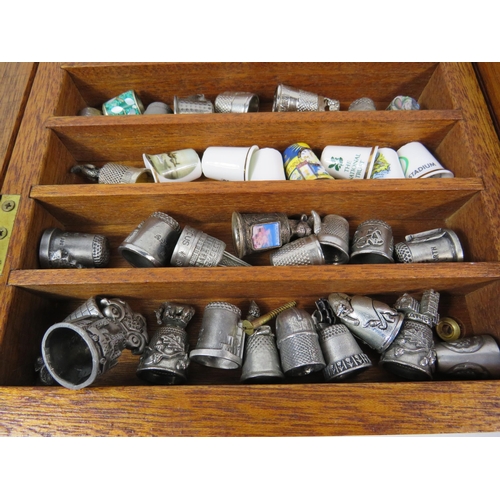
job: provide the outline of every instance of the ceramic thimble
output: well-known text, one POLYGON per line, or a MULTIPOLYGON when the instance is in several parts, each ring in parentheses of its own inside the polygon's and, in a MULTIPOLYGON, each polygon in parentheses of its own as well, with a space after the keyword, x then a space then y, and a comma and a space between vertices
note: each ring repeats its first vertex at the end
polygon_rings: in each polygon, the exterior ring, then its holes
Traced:
POLYGON ((377 109, 373 100, 367 97, 362 97, 352 102, 349 106, 348 111, 374 111, 377 109))
POLYGON ((238 113, 259 112, 259 97, 255 94, 247 92, 235 92, 227 91, 229 92, 224 92, 218 95, 215 100, 215 113, 238 113))
POLYGON ((323 370, 323 374, 326 381, 340 381, 351 377, 371 367, 372 363, 370 359, 361 349, 352 334, 346 326, 342 324, 334 324, 322 329, 319 333, 319 339, 323 354, 326 362, 326 366, 323 370))
POLYGON ((245 337, 244 331, 241 325, 241 310, 237 307, 227 302, 216 301, 208 304, 205 308, 196 348, 190 352, 190 359, 200 364, 211 367, 223 369, 236 369, 241 367, 244 349, 245 337))
POLYGON ((315 111, 338 111, 340 108, 340 102, 334 99, 330 99, 311 92, 298 89, 283 84, 279 84, 275 91, 272 112, 315 111))
POLYGON ((281 363, 285 375, 294 376, 303 376, 323 369, 326 365, 320 345, 319 340, 312 317, 305 310, 294 307, 281 312, 276 319, 276 331, 277 345, 280 355, 281 363))
POLYGON ((452 262, 460 262, 464 260, 464 255, 462 247, 458 237, 456 233, 449 229, 440 228, 406 236, 405 241, 395 245, 394 251, 396 262, 407 263, 452 262))
POLYGON ((162 325, 155 333, 140 359, 137 371, 137 376, 154 384, 171 385, 184 383, 187 378, 187 369, 189 365, 189 346, 187 333, 185 329, 195 312, 194 307, 173 302, 166 302, 155 312, 158 324, 162 325))
POLYGON ((198 94, 186 97, 182 97, 174 96, 173 107, 174 114, 206 114, 214 112, 214 107, 212 103, 205 98, 204 94, 198 94))
POLYGON ((437 343, 435 348, 437 357, 437 369, 438 373, 454 378, 463 379, 491 379, 500 378, 500 351, 497 342, 493 336, 489 335, 477 335, 454 341, 437 343))
POLYGON ((321 228, 317 236, 320 246, 321 246, 326 264, 343 264, 349 262, 349 224, 347 220, 340 216, 331 214, 326 216, 322 219, 321 228))
POLYGON ((387 110, 419 110, 420 106, 418 102, 413 98, 409 96, 396 96, 390 103, 387 108, 387 110))
POLYGON ((40 267, 45 269, 54 268, 101 268, 108 266, 110 255, 110 247, 108 238, 101 235, 82 233, 65 232, 57 228, 52 228, 44 231, 40 241, 39 252, 39 257, 40 267))
POLYGON ((160 114, 172 114, 173 112, 171 108, 165 103, 161 102, 153 102, 149 104, 144 112, 145 115, 160 114))
POLYGON ((104 115, 110 115, 114 116, 119 115, 139 115, 144 113, 144 106, 142 102, 135 92, 134 90, 129 90, 109 100, 102 105, 102 111, 104 115))
POLYGON ((264 325, 257 328, 252 335, 247 336, 245 344, 245 351, 243 367, 242 366, 241 382, 252 383, 259 383, 278 382, 285 378, 281 368, 281 365, 275 337, 270 326, 264 325))
POLYGON ((143 154, 143 160, 146 167, 151 173, 155 182, 189 182, 197 179, 202 176, 202 170, 201 161, 196 151, 191 148, 179 150, 164 153, 154 154, 143 154))
POLYGON ((313 234, 312 235, 302 238, 293 241, 272 252, 270 255, 270 263, 274 266, 293 266, 316 265, 321 265, 325 264, 325 257, 317 235, 313 234))
POLYGON ((357 228, 352 241, 350 260, 352 264, 374 264, 393 263, 394 240, 391 226, 385 222, 380 220, 367 220, 360 224, 357 228))
POLYGON ((119 247, 119 251, 122 257, 135 267, 160 267, 168 265, 181 232, 180 226, 177 221, 165 213, 159 212, 155 212, 138 225, 127 237, 119 247))
POLYGON ((284 169, 288 180, 333 180, 333 178, 322 165, 320 161, 307 143, 301 142, 293 144, 286 148, 283 154, 284 169))

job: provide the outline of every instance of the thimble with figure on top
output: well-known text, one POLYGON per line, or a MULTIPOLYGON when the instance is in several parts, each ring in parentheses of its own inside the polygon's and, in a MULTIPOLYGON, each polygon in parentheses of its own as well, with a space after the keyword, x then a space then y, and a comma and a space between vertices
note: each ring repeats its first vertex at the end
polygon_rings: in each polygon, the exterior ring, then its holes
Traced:
POLYGON ((352 264, 374 264, 393 263, 394 240, 393 239, 392 229, 390 225, 383 221, 374 219, 362 222, 357 228, 352 241, 350 260, 352 264))

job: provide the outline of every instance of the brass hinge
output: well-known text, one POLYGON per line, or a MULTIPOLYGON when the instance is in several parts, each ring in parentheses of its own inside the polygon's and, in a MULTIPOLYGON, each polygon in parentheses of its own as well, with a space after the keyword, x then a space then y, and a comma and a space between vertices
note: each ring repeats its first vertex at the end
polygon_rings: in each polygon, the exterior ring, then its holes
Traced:
POLYGON ((15 219, 19 205, 20 199, 20 195, 0 195, 0 275, 2 274, 6 258, 13 229, 15 219))

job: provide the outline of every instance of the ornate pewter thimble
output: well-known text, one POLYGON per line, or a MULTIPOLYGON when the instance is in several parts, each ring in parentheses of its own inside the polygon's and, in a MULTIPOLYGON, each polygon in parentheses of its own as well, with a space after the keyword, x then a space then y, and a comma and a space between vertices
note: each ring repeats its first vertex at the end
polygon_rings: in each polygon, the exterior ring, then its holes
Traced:
POLYGON ((351 103, 348 109, 348 111, 374 111, 377 109, 373 100, 367 97, 363 97, 356 100, 351 103))
POLYGON ((317 331, 319 332, 324 329, 331 325, 336 324, 338 320, 329 304, 328 299, 325 298, 321 298, 315 301, 316 310, 313 312, 312 317, 314 323, 317 331))
POLYGON ((323 354, 327 365, 323 370, 324 377, 326 381, 340 381, 351 377, 371 367, 372 363, 370 359, 361 349, 352 334, 346 326, 342 324, 335 324, 326 327, 319 332, 319 339, 323 354))
POLYGON ((494 379, 500 377, 500 351, 497 342, 493 336, 489 335, 477 335, 450 342, 441 342, 437 343, 435 348, 437 357, 437 372, 454 378, 465 379, 494 379))
POLYGON ((270 326, 266 325, 257 328, 252 335, 247 336, 246 340, 244 360, 240 382, 255 383, 278 382, 285 378, 282 371, 275 336, 272 332, 270 326))
POLYGON ((177 97, 179 96, 174 96, 173 106, 174 114, 205 114, 214 112, 214 107, 212 103, 205 98, 204 94, 197 94, 183 98, 177 97))
POLYGON ((52 228, 44 231, 40 241, 39 252, 39 257, 40 267, 45 269, 54 268, 101 268, 108 266, 110 255, 110 248, 109 241, 105 236, 93 234, 65 232, 57 228, 52 228))
POLYGON ((283 84, 279 84, 275 91, 272 112, 315 111, 338 111, 340 108, 340 101, 327 98, 311 92, 298 89, 283 84))
POLYGON ((139 168, 126 166, 114 163, 108 163, 99 168, 98 168, 91 164, 77 165, 71 168, 70 172, 82 175, 84 177, 100 184, 118 184, 141 183, 150 183, 154 182, 151 172, 145 168, 139 168))
POLYGON ((35 373, 37 373, 37 379, 41 385, 49 386, 56 385, 57 383, 48 370, 43 360, 43 356, 39 356, 35 363, 35 373))
POLYGON ((334 313, 340 320, 359 339, 380 353, 386 350, 390 345, 398 333, 403 323, 404 318, 404 314, 392 308, 386 304, 366 296, 355 296, 351 297, 343 293, 333 293, 328 296, 328 301, 334 313))
POLYGON ((119 115, 141 115, 144 111, 144 107, 142 102, 135 92, 133 90, 129 90, 106 102, 102 106, 103 115, 110 115, 114 116, 119 115))
POLYGON ((349 262, 349 222, 344 218, 337 215, 328 215, 323 218, 320 231, 317 236, 322 249, 326 264, 343 264, 349 262))
POLYGON ((241 312, 239 308, 227 302, 216 301, 208 304, 205 308, 196 348, 190 352, 190 359, 200 364, 211 367, 223 369, 236 369, 241 367, 244 349, 245 337, 244 331, 241 324, 241 312))
POLYGON ((218 95, 215 100, 215 113, 236 113, 259 112, 259 97, 255 94, 247 92, 224 92, 218 95))
POLYGON ((293 241, 283 246, 270 254, 270 261, 272 266, 282 266, 321 265, 325 264, 325 259, 322 248, 319 242, 317 235, 313 234, 312 235, 293 241))
POLYGON ((171 259, 171 265, 177 267, 228 267, 248 266, 250 265, 225 251, 226 244, 222 241, 205 233, 201 230, 195 229, 189 226, 185 226, 173 251, 171 259))
POLYGON ((140 223, 127 237, 119 247, 118 249, 122 257, 135 267, 158 267, 167 266, 169 262, 181 232, 180 226, 177 221, 165 213, 159 212, 154 212, 149 218, 140 223))
POLYGON ((81 116, 101 116, 102 114, 103 113, 99 110, 95 108, 91 107, 86 107, 79 111, 78 115, 81 116))
POLYGON ((41 346, 43 361, 48 371, 58 384, 70 389, 80 389, 91 385, 96 379, 116 365, 121 354, 124 349, 131 349, 133 354, 142 354, 148 340, 145 318, 141 315, 133 312, 126 302, 118 298, 109 299, 101 297, 96 297, 89 300, 100 309, 97 317, 91 316, 74 320, 65 320, 50 327, 44 335, 41 346))
POLYGON ((413 98, 408 96, 396 96, 391 102, 387 108, 387 110, 419 110, 420 106, 418 102, 413 98))
POLYGON ((374 264, 393 263, 394 240, 391 226, 380 220, 368 220, 361 223, 356 230, 352 241, 350 261, 354 264, 374 264))
POLYGON ((439 228, 411 235, 405 237, 406 242, 402 242, 395 245, 394 251, 397 262, 406 263, 418 263, 464 261, 464 253, 460 242, 455 232, 449 229, 439 228))
POLYGON ((145 115, 158 114, 173 114, 173 112, 171 108, 165 103, 161 102, 153 102, 148 105, 148 106, 144 112, 145 115))
POLYGON ((319 340, 312 317, 305 310, 294 307, 281 312, 276 319, 276 330, 277 344, 284 373, 290 376, 303 376, 321 370, 325 367, 325 361, 320 347, 319 340))
POLYGON ((171 385, 184 383, 186 379, 186 372, 189 365, 189 346, 187 334, 185 329, 195 312, 194 307, 173 302, 166 302, 155 312, 158 324, 162 326, 157 330, 140 359, 136 374, 141 378, 155 384, 171 385))
POLYGON ((239 258, 249 254, 265 251, 275 248, 278 248, 287 243, 294 238, 299 238, 307 236, 311 234, 319 224, 318 220, 319 216, 313 210, 313 215, 309 218, 304 214, 299 220, 289 219, 287 214, 281 213, 242 214, 237 212, 233 212, 232 217, 232 232, 233 242, 239 258))

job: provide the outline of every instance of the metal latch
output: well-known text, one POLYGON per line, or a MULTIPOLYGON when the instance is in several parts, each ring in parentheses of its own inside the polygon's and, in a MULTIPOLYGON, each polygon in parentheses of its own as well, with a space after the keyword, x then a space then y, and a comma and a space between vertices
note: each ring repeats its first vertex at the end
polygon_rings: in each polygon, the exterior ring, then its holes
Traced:
POLYGON ((4 265, 6 258, 13 229, 15 219, 19 205, 20 199, 20 195, 1 195, 0 198, 0 275, 2 274, 4 265))

